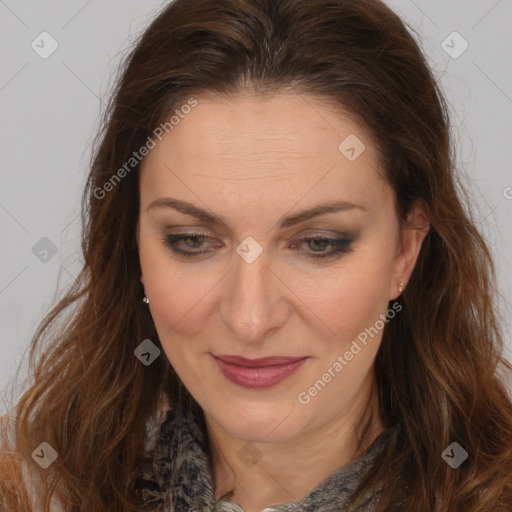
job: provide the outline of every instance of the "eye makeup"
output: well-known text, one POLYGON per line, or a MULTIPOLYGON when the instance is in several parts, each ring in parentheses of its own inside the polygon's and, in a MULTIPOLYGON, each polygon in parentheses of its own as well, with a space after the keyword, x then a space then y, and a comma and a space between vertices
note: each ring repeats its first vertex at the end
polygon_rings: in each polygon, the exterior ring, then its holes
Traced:
MULTIPOLYGON (((352 244, 356 237, 343 234, 338 237, 330 237, 320 234, 313 235, 305 236, 291 242, 292 248, 305 245, 311 249, 309 250, 298 249, 297 252, 307 258, 320 259, 335 259, 340 256, 353 250, 352 244), (329 250, 322 250, 332 248, 329 250)), ((162 238, 163 244, 168 247, 177 255, 191 258, 214 252, 216 248, 205 248, 205 244, 210 238, 206 233, 190 232, 191 233, 173 234, 169 234, 162 238)))

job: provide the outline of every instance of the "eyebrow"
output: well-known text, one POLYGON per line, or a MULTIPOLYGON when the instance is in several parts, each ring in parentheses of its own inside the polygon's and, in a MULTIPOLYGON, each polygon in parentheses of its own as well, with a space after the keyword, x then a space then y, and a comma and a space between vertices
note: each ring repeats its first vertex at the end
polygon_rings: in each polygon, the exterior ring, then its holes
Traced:
MULTIPOLYGON (((357 209, 367 212, 367 208, 361 205, 346 201, 334 201, 315 206, 309 209, 304 210, 282 219, 279 227, 284 228, 299 224, 314 217, 327 214, 357 209)), ((168 197, 164 197, 156 200, 149 205, 147 210, 155 208, 172 208, 186 215, 192 216, 206 223, 214 224, 228 227, 228 224, 224 218, 186 201, 176 199, 168 197)))

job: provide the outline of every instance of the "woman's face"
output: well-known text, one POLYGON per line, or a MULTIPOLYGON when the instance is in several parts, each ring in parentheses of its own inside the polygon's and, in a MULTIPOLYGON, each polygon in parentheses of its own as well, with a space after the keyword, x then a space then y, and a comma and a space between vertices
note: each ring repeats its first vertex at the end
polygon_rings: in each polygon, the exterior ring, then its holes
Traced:
POLYGON ((384 325, 401 312, 388 308, 388 302, 399 295, 398 284, 407 282, 420 246, 417 235, 407 233, 401 246, 393 192, 379 174, 378 156, 367 134, 349 118, 333 112, 313 97, 282 93, 266 99, 246 94, 227 100, 197 97, 197 104, 150 151, 143 162, 140 183, 140 213, 138 235, 143 285, 162 346, 173 368, 207 415, 231 435, 246 441, 285 441, 320 428, 363 405, 374 380, 373 365, 384 325), (286 365, 249 368, 221 362, 217 357, 229 355, 252 359, 279 356, 301 359, 286 365), (315 216, 304 213, 335 202, 341 209, 315 216))

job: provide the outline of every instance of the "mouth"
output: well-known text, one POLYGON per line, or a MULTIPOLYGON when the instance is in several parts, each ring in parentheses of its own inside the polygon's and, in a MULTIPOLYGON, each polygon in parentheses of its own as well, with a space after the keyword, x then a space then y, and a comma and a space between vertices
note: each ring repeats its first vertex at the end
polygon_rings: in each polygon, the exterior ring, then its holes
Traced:
POLYGON ((285 380, 295 373, 306 361, 309 357, 299 356, 301 357, 273 356, 256 359, 249 359, 238 356, 222 355, 212 355, 220 370, 227 379, 236 384, 242 387, 256 389, 266 388, 274 386, 285 380))

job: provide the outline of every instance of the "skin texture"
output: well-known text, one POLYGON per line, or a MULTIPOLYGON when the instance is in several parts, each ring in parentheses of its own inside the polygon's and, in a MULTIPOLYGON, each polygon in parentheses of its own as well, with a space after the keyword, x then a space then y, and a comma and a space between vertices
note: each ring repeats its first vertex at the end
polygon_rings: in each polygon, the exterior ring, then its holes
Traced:
MULTIPOLYGON (((392 188, 383 179, 373 142, 361 126, 313 97, 284 92, 265 98, 247 93, 228 98, 197 97, 198 105, 149 152, 142 165, 140 184, 140 215, 137 233, 141 266, 141 279, 164 351, 182 381, 204 410, 211 445, 216 498, 234 488, 233 500, 250 512, 281 502, 299 501, 332 472, 358 455, 354 430, 365 410, 376 413, 364 450, 384 428, 377 407, 373 363, 381 340, 380 330, 307 405, 298 400, 350 347, 359 334, 376 323, 389 308, 388 302, 400 295, 398 284, 408 282, 427 230, 404 229, 401 244, 392 188), (239 355, 251 358, 279 355, 310 357, 298 372, 277 385, 266 389, 245 389, 224 378, 211 354, 239 355), (345 200, 364 207, 319 216, 294 226, 279 228, 281 218, 325 202, 345 200), (210 224, 167 207, 147 207, 164 196, 184 200, 225 218, 228 227, 210 224), (332 252, 336 247, 300 240, 315 234, 332 238, 344 233, 353 238, 349 251, 332 258, 314 259, 307 255, 332 252), (195 232, 208 234, 209 240, 191 239, 179 242, 177 247, 191 252, 208 249, 212 252, 194 257, 178 256, 164 243, 165 235, 195 232), (349 134, 355 134, 367 147, 355 161, 350 161, 337 147, 349 134), (248 264, 235 250, 250 235, 263 249, 257 260, 248 264), (256 448, 260 458, 255 465, 246 465, 241 455, 256 448)), ((426 221, 419 207, 411 211, 411 223, 419 227, 426 221)))

